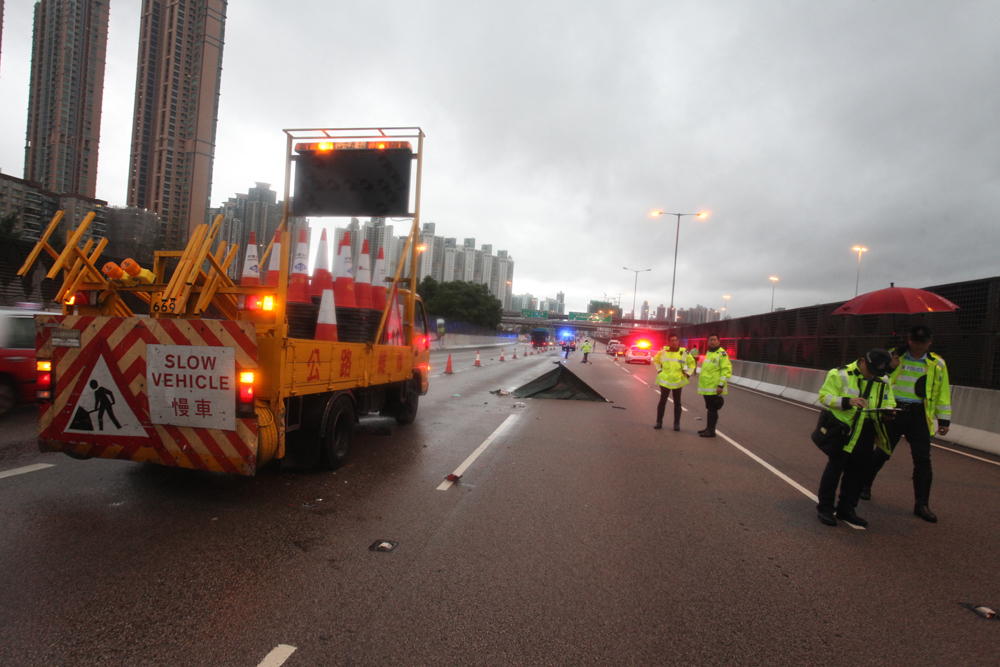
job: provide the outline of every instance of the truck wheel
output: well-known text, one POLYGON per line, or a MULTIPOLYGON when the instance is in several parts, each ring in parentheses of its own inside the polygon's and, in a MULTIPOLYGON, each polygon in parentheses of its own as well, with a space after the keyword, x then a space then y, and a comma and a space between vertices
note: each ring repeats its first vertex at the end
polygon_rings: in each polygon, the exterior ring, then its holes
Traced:
POLYGON ((343 397, 333 405, 329 412, 321 445, 323 464, 327 469, 335 469, 343 465, 349 454, 352 442, 355 422, 354 409, 349 399, 343 397))
POLYGON ((403 400, 396 408, 394 417, 398 425, 407 425, 414 422, 417 414, 419 397, 419 391, 412 381, 407 384, 403 400))
POLYGON ((17 388, 13 382, 8 378, 0 379, 0 416, 6 415, 13 409, 17 402, 17 388))

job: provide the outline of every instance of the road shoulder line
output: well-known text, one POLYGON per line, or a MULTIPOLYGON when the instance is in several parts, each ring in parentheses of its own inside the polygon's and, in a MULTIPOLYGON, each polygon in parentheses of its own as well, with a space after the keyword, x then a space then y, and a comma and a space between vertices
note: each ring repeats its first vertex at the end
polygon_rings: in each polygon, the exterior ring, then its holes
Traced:
POLYGON ((0 472, 0 478, 4 478, 37 471, 51 467, 54 467, 54 464, 39 463, 23 467, 0 472))

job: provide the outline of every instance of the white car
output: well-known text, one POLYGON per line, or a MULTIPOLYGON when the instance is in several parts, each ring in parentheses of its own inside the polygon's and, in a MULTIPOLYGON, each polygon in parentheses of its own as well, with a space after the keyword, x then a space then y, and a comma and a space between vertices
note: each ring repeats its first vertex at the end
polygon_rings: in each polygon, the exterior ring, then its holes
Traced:
POLYGON ((652 363, 652 353, 650 349, 638 347, 639 346, 631 346, 625 353, 625 363, 640 362, 650 364, 652 363))

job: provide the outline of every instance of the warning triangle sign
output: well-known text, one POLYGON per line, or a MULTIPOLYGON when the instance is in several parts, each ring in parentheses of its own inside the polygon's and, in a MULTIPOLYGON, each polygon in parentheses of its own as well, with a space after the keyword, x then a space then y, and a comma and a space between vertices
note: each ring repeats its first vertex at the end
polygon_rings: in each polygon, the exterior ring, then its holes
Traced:
POLYGON ((138 416, 142 412, 139 408, 137 399, 132 394, 112 356, 106 341, 102 340, 95 345, 86 368, 90 368, 90 374, 82 373, 53 430, 57 433, 98 436, 110 444, 127 444, 135 438, 149 439, 150 435, 138 416))

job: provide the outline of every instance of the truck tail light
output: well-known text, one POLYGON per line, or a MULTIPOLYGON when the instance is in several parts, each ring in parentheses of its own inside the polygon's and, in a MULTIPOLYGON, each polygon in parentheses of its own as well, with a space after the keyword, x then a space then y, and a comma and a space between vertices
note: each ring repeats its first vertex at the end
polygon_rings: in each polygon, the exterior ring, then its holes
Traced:
POLYGON ((47 403, 52 401, 53 389, 53 384, 52 361, 36 361, 36 400, 39 402, 47 403))
POLYGON ((255 373, 252 371, 241 371, 239 374, 238 388, 237 417, 247 418, 253 416, 254 412, 254 387, 255 373))

